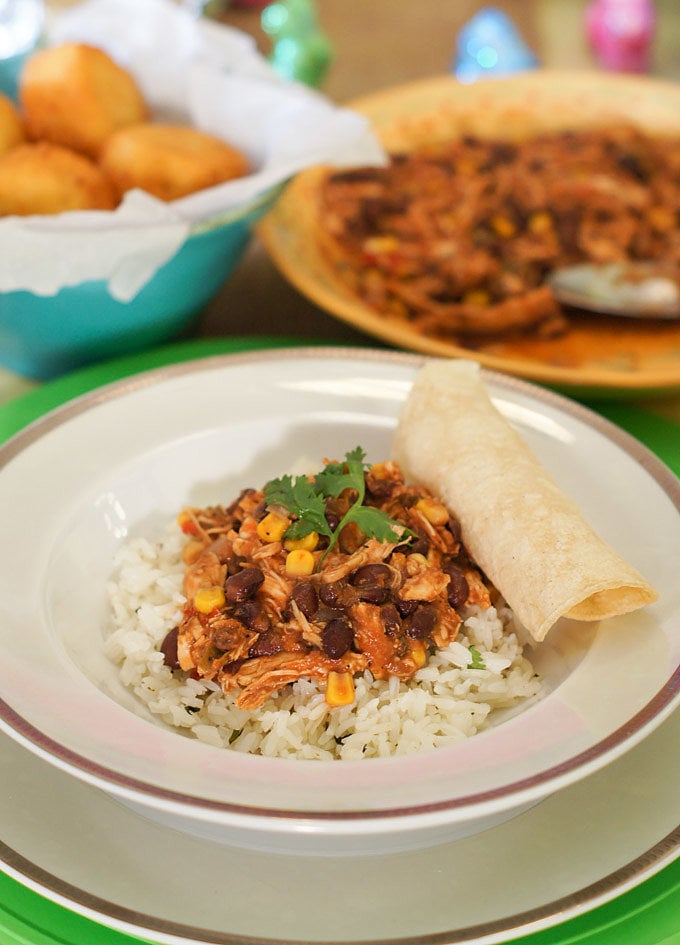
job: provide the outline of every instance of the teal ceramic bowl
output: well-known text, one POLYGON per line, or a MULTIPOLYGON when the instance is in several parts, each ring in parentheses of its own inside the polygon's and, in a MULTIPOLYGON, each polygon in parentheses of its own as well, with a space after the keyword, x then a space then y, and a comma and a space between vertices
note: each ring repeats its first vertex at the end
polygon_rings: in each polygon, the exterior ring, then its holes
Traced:
POLYGON ((17 98, 18 83, 21 70, 28 54, 27 52, 22 52, 13 56, 0 59, 0 92, 14 100, 17 98))
POLYGON ((186 242, 130 302, 120 302, 111 295, 105 281, 93 281, 62 289, 56 295, 45 297, 22 291, 0 293, 0 365, 23 376, 38 380, 51 379, 81 366, 140 350, 190 334, 207 303, 217 294, 241 259, 251 237, 254 224, 271 206, 283 188, 276 186, 227 216, 195 226, 186 242))

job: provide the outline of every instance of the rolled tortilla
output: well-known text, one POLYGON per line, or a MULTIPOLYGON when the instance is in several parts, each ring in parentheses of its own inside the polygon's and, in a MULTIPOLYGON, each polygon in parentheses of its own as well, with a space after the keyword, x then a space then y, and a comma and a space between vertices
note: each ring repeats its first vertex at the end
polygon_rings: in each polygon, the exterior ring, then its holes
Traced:
POLYGON ((541 641, 561 616, 590 622, 630 612, 655 601, 658 596, 649 583, 598 536, 585 521, 576 503, 562 492, 519 435, 493 405, 476 362, 459 360, 431 361, 418 374, 401 414, 393 444, 393 459, 399 463, 408 479, 421 483, 437 494, 458 517, 467 549, 536 641, 541 641))

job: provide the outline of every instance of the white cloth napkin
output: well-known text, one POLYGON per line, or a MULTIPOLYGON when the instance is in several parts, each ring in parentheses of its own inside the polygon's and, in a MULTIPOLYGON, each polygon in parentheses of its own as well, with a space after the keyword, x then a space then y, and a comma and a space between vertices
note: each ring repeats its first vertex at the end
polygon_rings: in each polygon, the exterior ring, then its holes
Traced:
POLYGON ((103 48, 134 74, 156 119, 183 122, 222 137, 249 156, 252 174, 167 204, 141 191, 131 191, 115 211, 72 212, 51 216, 0 218, 0 293, 23 289, 45 297, 88 280, 107 280, 110 293, 121 302, 132 299, 162 265, 176 253, 190 233, 192 225, 225 215, 307 167, 321 162, 339 166, 383 163, 386 156, 366 120, 355 112, 339 107, 308 87, 281 79, 257 50, 253 37, 207 20, 198 20, 169 0, 88 0, 48 22, 46 41, 49 46, 67 41, 83 41, 103 48))

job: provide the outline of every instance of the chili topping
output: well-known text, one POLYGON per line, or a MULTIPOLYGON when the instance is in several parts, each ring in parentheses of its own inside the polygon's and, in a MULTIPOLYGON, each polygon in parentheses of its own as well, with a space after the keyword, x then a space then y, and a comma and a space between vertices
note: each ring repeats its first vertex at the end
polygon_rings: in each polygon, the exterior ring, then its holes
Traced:
POLYGON ((229 505, 184 509, 177 518, 188 539, 183 551, 185 605, 181 622, 162 642, 165 663, 194 677, 216 681, 224 691, 237 690, 237 705, 249 711, 258 708, 274 693, 303 677, 321 683, 329 706, 349 705, 354 699, 354 676, 367 670, 376 678, 411 679, 433 651, 455 640, 467 606, 490 607, 494 590, 468 556, 456 518, 426 488, 408 484, 394 461, 368 465, 359 447, 339 462, 327 462, 316 476, 283 477, 268 483, 262 490, 246 489, 229 505))

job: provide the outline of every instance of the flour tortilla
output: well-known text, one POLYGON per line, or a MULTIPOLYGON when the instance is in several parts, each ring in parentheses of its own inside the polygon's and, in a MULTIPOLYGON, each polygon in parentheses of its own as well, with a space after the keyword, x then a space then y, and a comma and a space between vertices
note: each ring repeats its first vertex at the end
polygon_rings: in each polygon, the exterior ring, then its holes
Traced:
POLYGON ((418 374, 399 420, 393 446, 393 459, 399 463, 408 479, 424 484, 447 504, 460 520, 464 542, 473 558, 502 594, 533 638, 540 642, 561 616, 592 622, 630 612, 655 601, 658 595, 646 580, 599 537, 585 521, 576 503, 563 493, 518 434, 493 405, 476 362, 459 360, 436 361, 429 362, 418 374))

